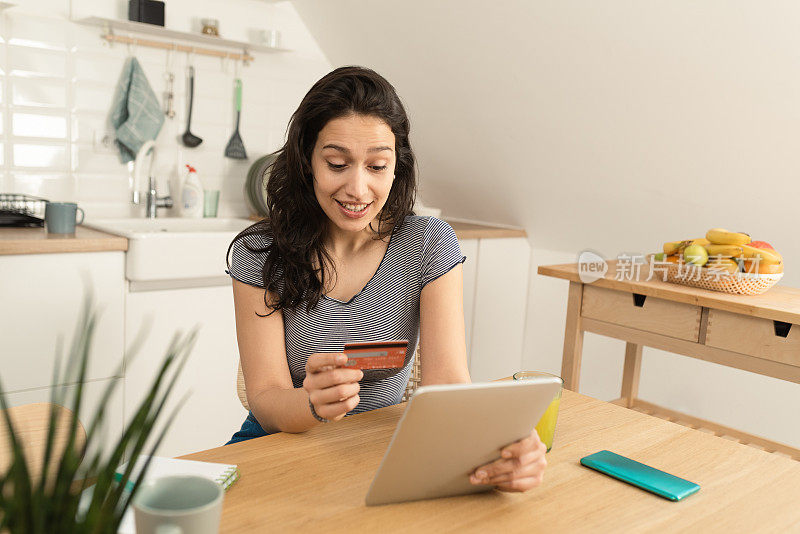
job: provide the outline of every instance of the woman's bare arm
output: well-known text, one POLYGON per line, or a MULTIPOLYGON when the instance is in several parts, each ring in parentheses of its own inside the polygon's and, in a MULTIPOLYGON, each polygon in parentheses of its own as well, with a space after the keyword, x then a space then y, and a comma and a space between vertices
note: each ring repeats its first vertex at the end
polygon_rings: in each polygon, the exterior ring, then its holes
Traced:
POLYGON ((361 370, 335 368, 343 364, 341 355, 320 353, 313 354, 308 358, 303 388, 294 388, 286 358, 284 331, 282 312, 278 310, 266 317, 261 317, 270 311, 264 303, 264 290, 240 282, 233 279, 233 289, 238 343, 248 400, 251 410, 262 427, 267 431, 302 432, 320 423, 312 416, 309 406, 309 400, 313 403, 318 416, 332 420, 339 420, 359 403, 360 382, 364 375, 361 370))
POLYGON ((422 290, 420 298, 420 340, 422 384, 470 383, 470 378, 467 363, 463 306, 463 265, 458 265, 450 271, 427 284, 422 290))
POLYGON ((245 381, 247 396, 251 410, 262 427, 267 431, 301 432, 319 424, 312 416, 308 406, 308 394, 303 388, 294 388, 286 358, 282 311, 278 310, 267 317, 259 317, 256 313, 264 315, 271 311, 264 303, 264 290, 233 279, 233 289, 237 336, 240 358, 245 381))

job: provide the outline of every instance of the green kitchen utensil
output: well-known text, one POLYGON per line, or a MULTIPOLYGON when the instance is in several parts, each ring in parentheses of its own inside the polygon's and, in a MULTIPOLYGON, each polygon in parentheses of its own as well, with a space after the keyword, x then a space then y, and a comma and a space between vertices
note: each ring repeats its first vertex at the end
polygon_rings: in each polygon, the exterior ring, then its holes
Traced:
POLYGON ((236 125, 235 130, 228 143, 225 149, 225 156, 229 158, 238 159, 247 159, 247 155, 239 131, 239 127, 241 111, 242 83, 238 77, 235 81, 235 90, 236 110, 237 114, 236 119, 236 125))

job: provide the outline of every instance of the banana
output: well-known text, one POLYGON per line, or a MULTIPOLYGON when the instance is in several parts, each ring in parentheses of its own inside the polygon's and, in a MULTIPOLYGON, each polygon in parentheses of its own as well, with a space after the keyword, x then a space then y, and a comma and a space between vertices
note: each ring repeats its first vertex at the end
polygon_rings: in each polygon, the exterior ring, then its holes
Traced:
POLYGON ((745 245, 751 243, 751 238, 747 233, 733 232, 719 228, 708 230, 706 237, 712 244, 729 245, 745 245))
POLYGON ((694 239, 672 242, 666 242, 663 246, 663 250, 666 255, 670 255, 682 253, 685 248, 691 245, 697 245, 706 246, 711 243, 705 238, 697 238, 699 239, 694 239))
POLYGON ((667 255, 672 255, 677 253, 682 248, 682 244, 686 241, 677 241, 675 242, 668 242, 664 243, 663 248, 663 252, 667 255))
POLYGON ((777 252, 773 250, 757 248, 746 245, 731 245, 711 244, 705 246, 710 258, 735 258, 752 259, 759 258, 759 261, 764 264, 777 264, 782 262, 782 256, 777 252))
POLYGON ((743 252, 742 246, 732 245, 710 244, 705 246, 706 249, 710 257, 739 257, 743 252))
POLYGON ((754 259, 759 258, 760 264, 771 265, 782 263, 782 256, 777 251, 752 247, 748 245, 742 245, 742 256, 746 259, 754 259))
POLYGON ((739 264, 735 261, 729 258, 710 258, 704 267, 710 270, 727 272, 728 273, 736 273, 739 269, 739 264))

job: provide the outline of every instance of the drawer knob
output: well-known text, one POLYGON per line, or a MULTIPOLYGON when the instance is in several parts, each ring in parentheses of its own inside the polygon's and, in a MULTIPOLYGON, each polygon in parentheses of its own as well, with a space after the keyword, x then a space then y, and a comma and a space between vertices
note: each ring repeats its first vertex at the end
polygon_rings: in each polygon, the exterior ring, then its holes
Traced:
POLYGON ((773 320, 774 330, 775 335, 779 337, 787 338, 793 324, 791 323, 781 321, 773 320))
POLYGON ((645 303, 646 295, 634 293, 632 293, 633 298, 634 306, 641 308, 644 304, 645 303))

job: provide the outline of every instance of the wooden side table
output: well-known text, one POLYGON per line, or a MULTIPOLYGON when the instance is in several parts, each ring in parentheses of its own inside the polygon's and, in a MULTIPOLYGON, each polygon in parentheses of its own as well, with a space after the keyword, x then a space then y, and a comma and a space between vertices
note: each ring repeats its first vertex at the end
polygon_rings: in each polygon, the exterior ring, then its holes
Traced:
POLYGON ((604 277, 587 285, 580 280, 577 264, 539 266, 538 274, 570 280, 562 365, 562 375, 566 388, 578 392, 584 332, 590 332, 626 341, 621 397, 613 403, 692 427, 712 430, 716 435, 733 437, 743 443, 800 460, 800 449, 662 407, 637 398, 643 345, 800 384, 800 289, 780 286, 774 287, 762 295, 752 296, 732 295, 663 282, 657 272, 650 281, 647 266, 643 266, 638 280, 617 275, 616 262, 611 261, 604 277))

